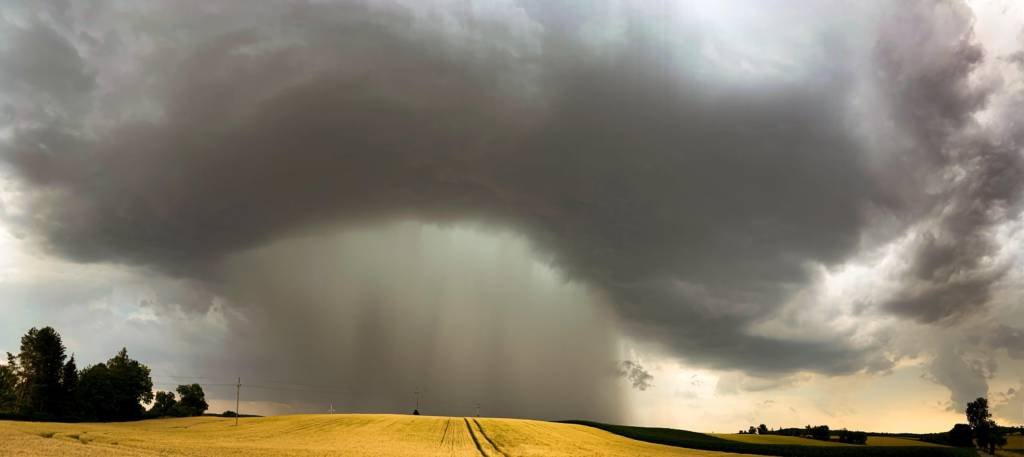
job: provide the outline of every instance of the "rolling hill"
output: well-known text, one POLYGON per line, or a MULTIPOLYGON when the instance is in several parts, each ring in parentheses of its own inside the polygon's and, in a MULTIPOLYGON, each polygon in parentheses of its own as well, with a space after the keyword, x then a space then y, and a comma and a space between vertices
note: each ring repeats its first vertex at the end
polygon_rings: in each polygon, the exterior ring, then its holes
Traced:
POLYGON ((430 456, 475 456, 496 457, 529 456, 707 456, 722 457, 739 455, 674 447, 633 440, 586 426, 511 419, 488 419, 387 415, 300 415, 245 419, 235 428, 234 419, 210 417, 146 420, 141 422, 72 424, 0 421, 0 455, 37 456, 247 456, 430 456))

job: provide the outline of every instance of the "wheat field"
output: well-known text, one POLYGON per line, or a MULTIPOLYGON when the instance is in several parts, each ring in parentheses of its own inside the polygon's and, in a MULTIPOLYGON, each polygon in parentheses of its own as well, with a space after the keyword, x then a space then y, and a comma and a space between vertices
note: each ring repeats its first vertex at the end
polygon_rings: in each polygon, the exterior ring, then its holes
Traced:
POLYGON ((125 423, 64 424, 0 421, 0 456, 247 456, 475 456, 496 457, 531 456, 695 456, 721 457, 741 455, 679 448, 636 441, 589 427, 524 420, 388 415, 300 415, 242 419, 239 426, 234 426, 234 419, 207 417, 151 420, 125 423))

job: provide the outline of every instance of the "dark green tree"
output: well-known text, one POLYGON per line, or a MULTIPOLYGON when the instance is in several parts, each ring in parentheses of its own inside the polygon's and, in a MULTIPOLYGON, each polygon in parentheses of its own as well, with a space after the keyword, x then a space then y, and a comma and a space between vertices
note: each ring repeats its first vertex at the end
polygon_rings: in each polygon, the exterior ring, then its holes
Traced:
POLYGON ((414 409, 413 415, 420 415, 420 414, 418 410, 419 409, 414 409))
POLYGON ((757 434, 757 428, 753 426, 750 426, 747 432, 749 434, 757 434))
POLYGON ((176 405, 177 401, 173 392, 158 391, 155 395, 155 401, 150 411, 154 417, 158 417, 170 415, 172 410, 176 405))
POLYGON ((204 392, 199 384, 192 384, 190 385, 179 385, 176 390, 180 396, 180 400, 178 406, 186 416, 198 416, 203 414, 209 408, 205 398, 204 392))
POLYGON ((74 416, 79 413, 78 396, 79 373, 75 361, 74 355, 72 355, 62 368, 60 381, 62 398, 63 414, 74 416))
POLYGON ((0 411, 14 411, 17 405, 18 393, 20 389, 20 383, 19 368, 17 364, 17 357, 8 352, 8 365, 0 365, 0 411))
POLYGON ((813 439, 824 441, 829 441, 831 437, 830 430, 827 425, 822 425, 811 428, 811 435, 813 439))
POLYGON ((988 403, 986 398, 979 397, 975 401, 967 403, 966 414, 968 422, 973 430, 977 431, 978 429, 986 426, 988 421, 992 417, 988 410, 988 403))
POLYGON ((966 414, 969 423, 973 431, 978 447, 984 448, 988 448, 990 453, 994 454, 996 446, 1002 447, 1008 442, 1003 435, 1001 428, 991 418, 991 414, 988 409, 988 403, 986 398, 979 397, 975 401, 967 403, 966 414))
POLYGON ((764 424, 760 424, 757 429, 758 434, 763 435, 767 435, 768 433, 768 429, 766 425, 764 424))
POLYGON ((973 431, 978 446, 984 449, 989 446, 989 438, 992 433, 990 421, 991 415, 988 409, 988 403, 986 398, 979 397, 974 401, 968 403, 966 410, 967 419, 973 431))
POLYGON ((21 396, 30 406, 32 411, 54 414, 59 414, 63 412, 64 397, 61 382, 62 371, 66 357, 65 349, 60 336, 52 327, 47 326, 41 329, 32 328, 21 339, 21 351, 18 357, 22 371, 23 385, 21 396))
POLYGON ((968 447, 973 448, 975 447, 974 438, 974 433, 972 427, 968 424, 957 424, 949 431, 949 445, 956 447, 968 447))
POLYGON ((79 386, 79 395, 82 405, 82 414, 89 419, 99 421, 117 421, 136 420, 142 417, 144 410, 142 403, 148 404, 153 401, 154 396, 152 390, 153 385, 148 367, 128 357, 126 349, 122 349, 116 356, 106 362, 87 367, 80 373, 79 386))
POLYGON ((852 443, 852 434, 844 426, 844 428, 837 430, 838 438, 839 443, 852 443))

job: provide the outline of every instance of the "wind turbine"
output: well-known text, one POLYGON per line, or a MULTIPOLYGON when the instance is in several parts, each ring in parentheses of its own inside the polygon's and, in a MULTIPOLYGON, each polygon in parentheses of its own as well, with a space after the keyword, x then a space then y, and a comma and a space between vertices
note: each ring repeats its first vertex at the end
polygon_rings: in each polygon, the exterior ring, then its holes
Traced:
POLYGON ((335 411, 332 404, 328 404, 330 405, 330 408, 328 412, 329 414, 333 414, 337 411, 335 411))

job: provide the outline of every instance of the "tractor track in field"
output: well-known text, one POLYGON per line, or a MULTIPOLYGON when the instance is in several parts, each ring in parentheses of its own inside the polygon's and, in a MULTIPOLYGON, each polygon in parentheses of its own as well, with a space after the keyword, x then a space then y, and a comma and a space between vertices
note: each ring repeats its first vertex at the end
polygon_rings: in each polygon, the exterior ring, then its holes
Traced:
MULTIPOLYGON (((481 434, 487 441, 492 447, 494 449, 505 457, 510 457, 509 454, 503 451, 488 437, 486 433, 483 429, 481 424, 475 419, 472 420, 476 423, 479 430, 481 434)), ((476 440, 474 436, 474 441, 476 440)), ((468 427, 468 420, 467 425, 468 427)))
POLYGON ((470 425, 468 419, 464 418, 465 423, 471 437, 478 451, 483 457, 487 457, 483 450, 470 425))
POLYGON ((444 441, 447 434, 447 431, 449 427, 450 423, 450 419, 449 417, 446 423, 445 429, 443 433, 442 438, 439 444, 439 447, 442 446, 444 441))

